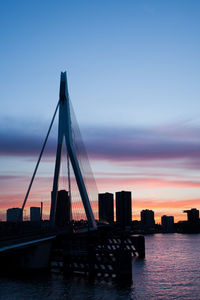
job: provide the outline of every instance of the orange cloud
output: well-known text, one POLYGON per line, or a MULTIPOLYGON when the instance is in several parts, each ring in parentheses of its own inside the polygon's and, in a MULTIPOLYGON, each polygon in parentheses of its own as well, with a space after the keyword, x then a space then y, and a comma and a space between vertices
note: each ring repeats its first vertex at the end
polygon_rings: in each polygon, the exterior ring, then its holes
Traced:
MULTIPOLYGON (((162 178, 153 178, 143 177, 139 178, 123 177, 116 177, 110 178, 101 177, 96 180, 101 192, 112 190, 118 191, 124 189, 134 190, 141 189, 143 190, 151 188, 155 190, 158 188, 174 187, 187 188, 200 188, 200 181, 194 180, 170 180, 162 178)), ((137 198, 133 200, 133 214, 134 218, 139 219, 141 210, 147 208, 154 210, 156 218, 160 218, 161 215, 166 214, 174 215, 176 220, 186 219, 186 215, 181 212, 185 209, 189 209, 193 207, 199 208, 200 202, 200 198, 190 198, 182 200, 180 194, 179 199, 175 198, 171 200, 156 199, 151 195, 149 195, 149 199, 145 199, 137 194, 137 198)), ((8 176, 1 178, 0 184, 1 193, 0 198, 0 210, 5 212, 9 207, 21 207, 24 199, 26 190, 28 186, 30 178, 23 176, 8 176)), ((29 206, 39 206, 42 200, 44 204, 44 211, 45 215, 49 214, 51 198, 52 181, 52 177, 38 177, 34 183, 26 206, 27 214, 29 213, 29 206)), ((85 215, 82 203, 80 201, 76 201, 73 205, 74 214, 77 216, 85 215)), ((93 202, 92 205, 96 218, 98 211, 97 202, 93 202)))

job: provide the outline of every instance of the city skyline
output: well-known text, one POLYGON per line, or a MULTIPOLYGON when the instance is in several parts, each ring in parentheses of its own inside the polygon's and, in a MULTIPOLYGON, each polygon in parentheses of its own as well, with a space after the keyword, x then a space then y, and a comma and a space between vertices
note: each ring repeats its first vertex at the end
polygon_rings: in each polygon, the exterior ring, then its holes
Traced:
MULTIPOLYGON (((157 218, 164 214, 175 215, 175 221, 187 218, 181 211, 195 207, 199 210, 200 196, 200 151, 199 58, 199 19, 200 3, 194 0, 192 6, 186 1, 169 1, 165 4, 158 1, 144 1, 138 2, 126 1, 126 5, 116 1, 90 3, 78 1, 79 6, 72 2, 60 1, 60 7, 54 0, 46 8, 46 2, 35 1, 27 5, 25 0, 15 3, 1 2, 1 18, 2 46, 0 51, 2 64, 0 86, 1 105, 0 120, 0 162, 1 166, 0 173, 1 181, 0 210, 22 205, 26 190, 45 135, 58 99, 59 79, 60 71, 67 69, 70 96, 83 136, 97 184, 99 193, 126 190, 132 191, 133 219, 139 219, 139 212, 146 208, 154 210, 157 218)), ((44 210, 49 208, 55 155, 56 127, 48 144, 43 166, 39 171, 33 191, 28 202, 30 207, 44 200, 44 210)), ((61 177, 61 188, 65 182, 61 177)))
MULTIPOLYGON (((109 224, 113 225, 115 224, 119 225, 119 218, 122 218, 130 227, 130 225, 134 227, 134 222, 140 221, 141 225, 144 223, 145 215, 150 216, 149 221, 153 226, 158 225, 162 225, 163 221, 168 222, 175 224, 188 222, 192 222, 199 221, 199 210, 195 208, 192 208, 188 210, 183 210, 182 213, 187 213, 187 218, 183 221, 177 222, 179 223, 174 222, 174 216, 163 214, 158 221, 158 217, 154 215, 154 211, 146 208, 140 211, 140 217, 137 219, 133 219, 132 214, 131 191, 119 191, 114 194, 106 192, 98 194, 98 203, 95 203, 95 210, 97 210, 98 214, 97 218, 95 218, 97 222, 109 224), (119 213, 121 214, 119 217, 119 213)), ((11 208, 7 209, 6 214, 3 219, 3 221, 10 221, 16 223, 24 221, 35 221, 36 218, 38 222, 50 220, 45 214, 43 217, 43 202, 41 202, 39 206, 33 207, 29 206, 30 212, 27 216, 27 208, 21 213, 21 220, 18 219, 19 215, 19 211, 23 210, 20 208, 11 208)), ((58 214, 63 214, 64 219, 71 219, 71 221, 78 221, 81 219, 76 217, 76 212, 73 216, 72 210, 69 214, 69 208, 71 211, 71 205, 67 204, 68 202, 68 192, 65 190, 58 191, 58 202, 57 204, 59 207, 58 214), (67 211, 67 215, 62 213, 67 211), (63 195, 61 198, 59 195, 63 195)), ((58 220, 61 218, 57 218, 58 220)))

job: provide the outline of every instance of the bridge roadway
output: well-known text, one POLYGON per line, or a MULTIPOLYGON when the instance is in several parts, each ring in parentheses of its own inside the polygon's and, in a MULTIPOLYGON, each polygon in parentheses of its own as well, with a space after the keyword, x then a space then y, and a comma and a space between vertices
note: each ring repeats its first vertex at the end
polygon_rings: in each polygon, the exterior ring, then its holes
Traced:
POLYGON ((0 240, 0 259, 1 271, 9 271, 38 269, 47 268, 48 266, 53 241, 57 236, 56 232, 45 232, 47 233, 34 234, 34 233, 24 236, 25 235, 9 238, 5 238, 0 240))
POLYGON ((31 237, 32 238, 30 241, 30 238, 28 240, 24 241, 20 240, 22 239, 9 240, 3 243, 4 244, 0 243, 0 253, 2 253, 8 251, 17 249, 27 247, 41 243, 46 241, 55 239, 56 237, 56 236, 54 233, 53 235, 42 237, 31 237))

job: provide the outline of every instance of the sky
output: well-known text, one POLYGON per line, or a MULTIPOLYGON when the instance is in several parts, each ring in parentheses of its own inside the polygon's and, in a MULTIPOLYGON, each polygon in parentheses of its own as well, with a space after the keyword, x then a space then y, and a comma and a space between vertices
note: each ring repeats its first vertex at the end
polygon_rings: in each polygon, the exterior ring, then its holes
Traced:
MULTIPOLYGON (((183 210, 195 207, 200 209, 200 86, 199 82, 200 74, 200 2, 196 0, 170 0, 166 1, 146 0, 111 0, 105 1, 69 0, 33 0, 1 0, 0 5, 0 140, 0 220, 7 208, 21 206, 46 133, 58 100, 60 72, 67 70, 70 97, 89 157, 99 192, 114 192, 122 190, 132 190, 133 219, 140 219, 140 211, 147 208, 154 210, 157 223, 163 214, 174 215, 176 221, 187 219, 183 210)), ((42 200, 48 215, 54 166, 56 141, 56 123, 55 124, 27 205, 38 205, 42 200)), ((60 187, 65 187, 65 168, 62 167, 60 187)))

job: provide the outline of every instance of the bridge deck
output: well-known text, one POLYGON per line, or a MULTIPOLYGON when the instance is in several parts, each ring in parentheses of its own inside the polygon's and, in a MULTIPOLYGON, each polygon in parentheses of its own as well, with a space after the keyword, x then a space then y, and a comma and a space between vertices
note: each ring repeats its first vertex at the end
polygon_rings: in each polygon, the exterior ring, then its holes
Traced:
POLYGON ((46 236, 42 238, 37 238, 21 242, 19 240, 17 241, 9 241, 9 244, 5 245, 0 245, 0 253, 19 248, 26 247, 43 242, 48 241, 46 240, 51 240, 56 238, 56 237, 55 233, 54 235, 46 236))

